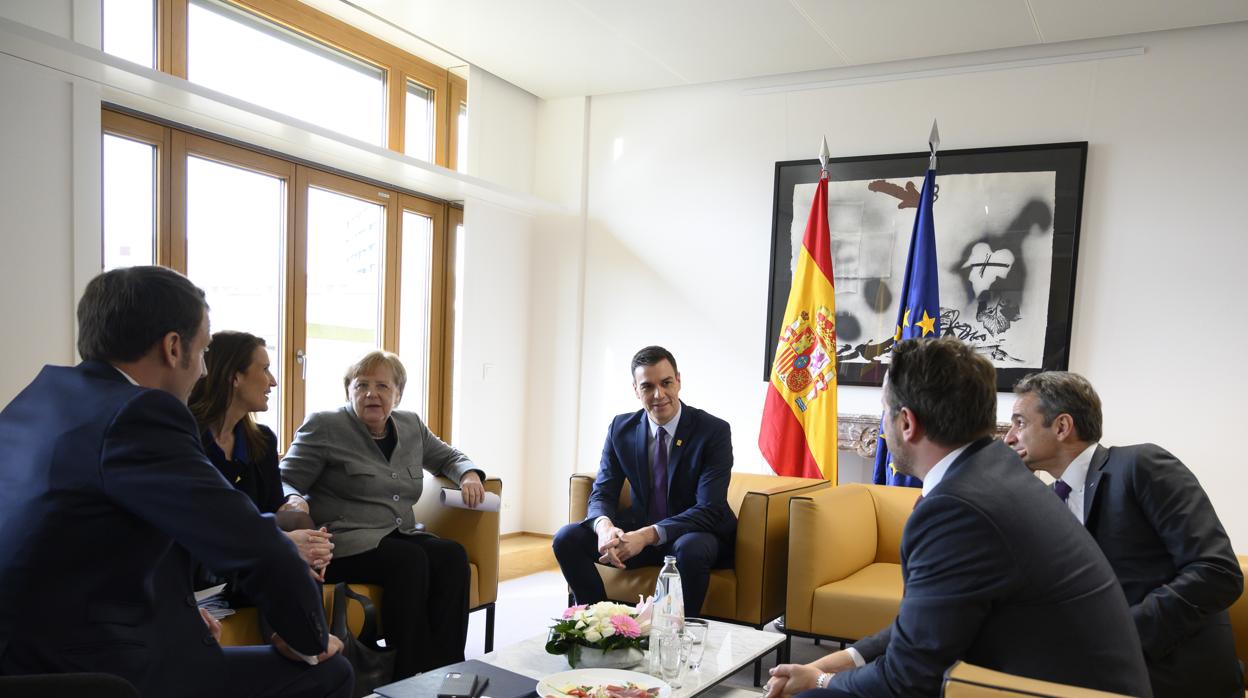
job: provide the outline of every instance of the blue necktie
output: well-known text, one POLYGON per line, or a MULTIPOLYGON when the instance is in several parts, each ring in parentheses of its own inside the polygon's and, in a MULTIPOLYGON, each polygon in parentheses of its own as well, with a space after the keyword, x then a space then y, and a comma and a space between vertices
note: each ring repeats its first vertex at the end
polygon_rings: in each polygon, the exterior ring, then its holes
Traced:
POLYGON ((1072 489, 1070 485, 1061 480, 1056 480, 1052 487, 1054 492, 1064 504, 1067 501, 1072 489))
POLYGON ((652 459, 652 491, 650 513, 652 521, 656 522, 667 518, 668 508, 667 498, 668 466, 667 432, 665 428, 659 427, 652 459))

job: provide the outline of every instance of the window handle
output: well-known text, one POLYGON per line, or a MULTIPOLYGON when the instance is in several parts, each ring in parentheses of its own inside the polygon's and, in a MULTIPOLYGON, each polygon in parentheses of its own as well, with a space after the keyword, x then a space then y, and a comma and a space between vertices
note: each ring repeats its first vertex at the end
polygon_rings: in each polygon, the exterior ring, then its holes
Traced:
POLYGON ((301 367, 301 380, 306 380, 307 356, 304 350, 301 349, 296 351, 296 361, 301 367))

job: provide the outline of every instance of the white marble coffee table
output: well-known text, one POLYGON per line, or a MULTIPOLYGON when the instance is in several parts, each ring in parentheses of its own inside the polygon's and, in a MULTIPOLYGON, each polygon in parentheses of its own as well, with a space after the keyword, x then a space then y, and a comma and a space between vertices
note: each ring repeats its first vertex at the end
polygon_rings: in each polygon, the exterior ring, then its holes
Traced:
MULTIPOLYGON (((680 687, 673 690, 672 698, 690 698, 697 696, 732 698, 760 695, 761 691, 719 686, 722 681, 783 644, 784 635, 723 622, 710 621, 703 662, 696 672, 686 672, 682 677, 680 687)), ((565 656, 545 653, 546 633, 528 639, 478 657, 482 661, 537 679, 569 669, 565 656)))

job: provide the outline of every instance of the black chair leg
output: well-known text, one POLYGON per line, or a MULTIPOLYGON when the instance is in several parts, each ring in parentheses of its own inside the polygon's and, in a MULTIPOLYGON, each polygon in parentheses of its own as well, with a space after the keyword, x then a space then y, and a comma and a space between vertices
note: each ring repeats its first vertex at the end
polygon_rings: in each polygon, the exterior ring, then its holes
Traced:
POLYGON ((762 685, 761 677, 762 669, 762 658, 760 657, 754 661, 754 686, 758 687, 762 685))
POLYGON ((792 635, 787 633, 786 634, 785 641, 783 647, 783 663, 787 663, 791 661, 792 635))
POLYGON ((486 617, 485 638, 484 649, 486 653, 492 652, 494 647, 495 611, 496 610, 495 603, 489 603, 486 609, 486 617))
POLYGON ((814 645, 816 646, 820 646, 821 644, 821 639, 817 637, 815 638, 814 639, 814 645))

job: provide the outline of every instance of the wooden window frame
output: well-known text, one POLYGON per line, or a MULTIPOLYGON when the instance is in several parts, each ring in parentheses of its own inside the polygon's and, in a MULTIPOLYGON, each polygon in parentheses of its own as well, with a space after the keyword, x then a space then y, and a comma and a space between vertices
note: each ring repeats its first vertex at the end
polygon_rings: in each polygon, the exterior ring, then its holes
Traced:
POLYGON ((382 238, 380 312, 381 348, 398 352, 401 269, 402 212, 409 210, 432 219, 433 240, 430 261, 430 297, 426 421, 434 434, 449 437, 452 377, 455 226, 462 222, 462 210, 409 192, 318 169, 275 154, 270 154, 107 109, 102 111, 102 132, 155 146, 157 150, 156 237, 156 263, 187 273, 187 158, 194 156, 284 179, 286 221, 282 252, 284 264, 281 274, 283 348, 281 402, 283 415, 279 425, 279 446, 284 449, 307 414, 301 355, 306 355, 308 190, 313 186, 385 206, 385 228, 382 238))
MULTIPOLYGON (((452 141, 448 128, 460 104, 452 90, 460 89, 466 101, 466 81, 441 68, 325 13, 294 0, 217 0, 280 26, 312 41, 377 67, 385 73, 386 115, 386 148, 403 154, 407 81, 413 81, 431 90, 434 98, 434 164, 450 168, 452 141), (463 84, 455 88, 455 80, 463 84)), ((157 0, 157 65, 159 70, 187 79, 188 0, 157 0)))
POLYGON ((458 171, 459 159, 467 154, 458 153, 459 122, 458 117, 459 108, 462 106, 466 108, 468 103, 467 80, 452 73, 448 73, 450 106, 447 111, 447 124, 445 130, 449 142, 448 149, 447 168, 453 171, 458 171))

